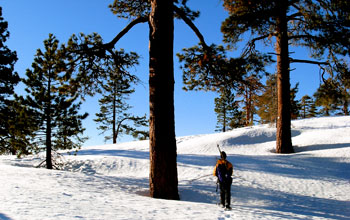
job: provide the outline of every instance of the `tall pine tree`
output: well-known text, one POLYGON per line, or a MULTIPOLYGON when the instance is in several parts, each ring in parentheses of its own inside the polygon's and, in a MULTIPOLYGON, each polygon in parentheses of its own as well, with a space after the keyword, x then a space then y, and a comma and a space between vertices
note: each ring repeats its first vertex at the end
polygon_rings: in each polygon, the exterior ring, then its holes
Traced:
POLYGON ((32 69, 28 69, 26 73, 26 78, 24 81, 28 95, 25 100, 34 113, 33 116, 38 123, 39 130, 35 133, 36 140, 34 144, 46 151, 46 166, 49 170, 55 167, 52 157, 52 151, 63 149, 76 149, 80 147, 85 138, 81 136, 85 130, 82 126, 82 120, 87 117, 87 113, 83 114, 79 114, 79 110, 81 103, 77 102, 78 94, 71 92, 67 93, 67 71, 65 60, 65 54, 59 48, 59 42, 51 33, 48 39, 44 41, 45 50, 38 49, 32 65, 32 69))
POLYGON ((314 56, 320 59, 324 54, 341 53, 345 54, 349 52, 349 41, 343 39, 349 39, 350 28, 348 24, 350 20, 348 3, 344 1, 318 0, 313 1, 293 0, 269 0, 257 1, 235 0, 224 0, 224 6, 229 13, 229 16, 222 25, 225 41, 233 46, 243 39, 249 39, 244 53, 256 52, 256 42, 263 41, 266 43, 274 43, 275 51, 277 58, 277 86, 278 108, 276 146, 276 153, 290 153, 294 152, 291 139, 290 71, 290 62, 295 62, 326 65, 329 63, 310 60, 305 60, 295 59, 291 57, 289 52, 291 43, 296 46, 301 45, 311 48, 314 56), (247 32, 251 37, 247 38, 247 32))
POLYGON ((85 69, 84 73, 85 77, 80 77, 83 83, 89 83, 99 74, 98 61, 106 59, 111 59, 117 64, 120 60, 113 50, 118 41, 131 29, 136 25, 142 23, 148 23, 149 31, 149 89, 150 111, 149 127, 150 145, 150 195, 155 198, 174 199, 179 199, 178 188, 176 143, 175 134, 174 103, 174 77, 173 50, 174 28, 174 18, 181 18, 195 33, 201 42, 205 42, 203 37, 193 23, 193 21, 199 14, 190 10, 186 5, 187 0, 180 1, 176 0, 153 0, 149 1, 141 0, 123 0, 119 1, 115 0, 110 7, 113 13, 122 18, 126 18, 132 21, 108 43, 102 43, 101 39, 96 39, 96 34, 88 36, 84 39, 74 36, 68 43, 67 49, 73 54, 72 63, 78 64, 85 60, 84 65, 79 65, 79 70, 85 69), (87 40, 94 43, 90 44, 86 44, 87 40))
POLYGON ((11 124, 11 118, 17 117, 13 108, 14 104, 10 97, 14 94, 14 88, 20 80, 19 76, 14 70, 14 66, 17 60, 16 52, 10 50, 5 44, 10 35, 7 29, 8 28, 8 24, 2 16, 2 9, 0 6, 0 153, 9 153, 16 154, 16 150, 17 151, 12 143, 11 138, 13 141, 13 132, 11 135, 10 131, 13 124, 11 124))

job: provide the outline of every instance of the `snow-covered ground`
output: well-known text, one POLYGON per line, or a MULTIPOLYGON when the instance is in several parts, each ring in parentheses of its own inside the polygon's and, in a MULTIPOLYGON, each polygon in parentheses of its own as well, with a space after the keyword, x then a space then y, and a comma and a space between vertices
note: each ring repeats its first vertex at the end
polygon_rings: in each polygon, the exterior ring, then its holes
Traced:
POLYGON ((178 156, 178 169, 180 201, 172 201, 149 198, 148 193, 149 157, 148 141, 132 142, 115 145, 85 147, 75 156, 65 156, 66 165, 62 171, 33 168, 44 159, 37 156, 20 159, 10 156, 0 156, 0 220, 14 220, 87 219, 212 219, 350 219, 350 117, 328 117, 293 121, 292 126, 293 144, 297 153, 289 155, 278 155, 273 153, 275 146, 275 128, 264 125, 237 129, 229 132, 177 138, 178 156), (234 164, 234 178, 231 190, 232 194, 232 211, 225 211, 216 205, 219 198, 216 188, 216 179, 211 175, 218 156, 217 143, 228 155, 228 160, 234 164))

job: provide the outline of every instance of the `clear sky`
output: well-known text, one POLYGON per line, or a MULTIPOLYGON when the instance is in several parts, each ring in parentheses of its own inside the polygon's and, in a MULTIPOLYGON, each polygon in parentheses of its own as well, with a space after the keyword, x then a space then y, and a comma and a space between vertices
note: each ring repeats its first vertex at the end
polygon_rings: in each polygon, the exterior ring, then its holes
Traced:
MULTIPOLYGON (((18 58, 15 69, 24 78, 25 70, 30 67, 37 49, 43 47, 43 41, 48 38, 49 33, 53 33, 61 43, 65 43, 72 34, 84 33, 89 34, 95 32, 101 35, 105 42, 108 42, 128 24, 128 20, 119 19, 110 12, 108 6, 114 0, 37 0, 33 1, 23 0, 0 0, 0 5, 3 10, 3 17, 9 23, 10 39, 5 43, 9 48, 17 52, 18 58)), ((216 116, 214 112, 214 99, 218 95, 213 92, 186 92, 182 90, 182 72, 179 67, 178 59, 175 54, 181 52, 181 48, 195 46, 199 42, 194 33, 182 21, 176 20, 175 25, 174 39, 175 109, 176 135, 180 136, 213 133, 216 125, 216 116)), ((133 106, 132 112, 137 116, 149 115, 148 86, 148 24, 138 24, 117 43, 116 48, 124 48, 127 52, 134 51, 141 55, 140 64, 131 70, 142 80, 144 84, 136 86, 136 92, 130 97, 129 104, 133 106)), ((220 31, 221 22, 227 17, 220 0, 190 0, 188 4, 193 10, 198 10, 202 13, 195 23, 204 36, 207 44, 215 43, 222 44, 222 35, 220 31)), ((320 84, 318 67, 306 64, 292 64, 291 81, 292 86, 299 82, 299 91, 296 98, 300 99, 305 94, 312 96, 320 84)), ((98 125, 93 121, 95 113, 99 111, 98 97, 91 97, 82 105, 82 110, 91 114, 84 122, 86 133, 90 138, 84 146, 104 144, 104 139, 96 128, 98 125)), ((291 48, 294 57, 307 58, 308 51, 297 48, 291 48)), ((123 142, 132 140, 132 138, 124 136, 117 141, 123 142)), ((273 48, 265 47, 265 52, 273 52, 273 48)), ((268 69, 272 73, 276 70, 274 65, 268 69)), ((240 51, 232 53, 238 55, 240 51)), ((18 91, 22 90, 19 85, 18 91)))

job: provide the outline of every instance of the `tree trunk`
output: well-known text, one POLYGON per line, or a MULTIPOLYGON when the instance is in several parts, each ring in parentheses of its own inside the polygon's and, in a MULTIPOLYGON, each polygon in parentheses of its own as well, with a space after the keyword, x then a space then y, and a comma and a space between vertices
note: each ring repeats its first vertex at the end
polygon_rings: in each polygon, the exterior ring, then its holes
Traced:
POLYGON ((150 194, 153 198, 174 199, 179 199, 178 188, 177 167, 176 156, 177 158, 175 133, 174 110, 174 82, 173 59, 173 36, 174 32, 173 9, 173 0, 151 0, 152 12, 151 10, 149 25, 150 25, 149 48, 150 59, 149 66, 150 116, 150 124, 149 122, 150 135, 150 194))
POLYGON ((349 114, 348 108, 349 104, 347 100, 344 100, 343 109, 344 115, 346 116, 350 115, 349 114))
POLYGON ((291 137, 291 114, 290 91, 290 74, 289 63, 288 40, 288 35, 287 20, 286 16, 287 12, 287 1, 280 1, 279 14, 276 20, 277 26, 276 46, 277 60, 277 89, 278 103, 277 122, 276 145, 276 153, 293 153, 294 151, 292 144, 291 137))
POLYGON ((52 131, 51 124, 51 80, 50 75, 49 73, 48 85, 48 89, 47 106, 45 111, 46 111, 46 152, 46 165, 47 169, 53 169, 52 160, 52 152, 51 154, 52 148, 51 135, 52 131))
POLYGON ((116 86, 113 91, 114 91, 113 100, 113 120, 112 118, 113 122, 112 126, 113 132, 112 131, 113 138, 113 144, 116 144, 117 142, 117 134, 119 131, 119 125, 118 127, 118 131, 116 131, 116 86))

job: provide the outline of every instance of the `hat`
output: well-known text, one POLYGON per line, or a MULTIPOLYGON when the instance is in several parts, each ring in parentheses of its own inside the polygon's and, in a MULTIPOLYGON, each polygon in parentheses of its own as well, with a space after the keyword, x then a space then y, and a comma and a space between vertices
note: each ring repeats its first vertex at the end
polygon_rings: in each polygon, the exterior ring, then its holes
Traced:
POLYGON ((226 154, 223 150, 220 155, 222 159, 226 159, 226 154))

